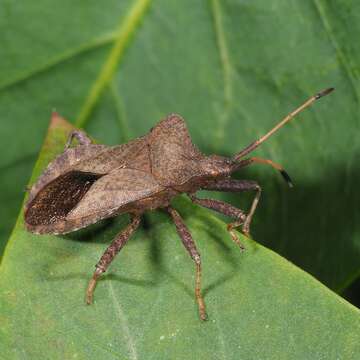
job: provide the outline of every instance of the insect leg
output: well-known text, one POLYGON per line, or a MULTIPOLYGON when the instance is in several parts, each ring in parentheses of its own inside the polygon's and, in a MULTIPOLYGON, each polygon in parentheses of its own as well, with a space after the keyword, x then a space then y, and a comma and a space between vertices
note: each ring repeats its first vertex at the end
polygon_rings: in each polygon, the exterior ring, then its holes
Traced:
POLYGON ((178 233, 186 249, 194 261, 196 265, 196 274, 195 291, 195 295, 198 305, 199 313, 201 320, 207 320, 206 310, 205 307, 205 303, 201 294, 201 262, 200 255, 197 250, 195 244, 189 231, 178 212, 174 209, 171 206, 166 209, 171 216, 175 224, 178 233))
POLYGON ((141 219, 139 215, 135 215, 132 219, 130 224, 123 230, 119 233, 104 253, 97 264, 96 269, 88 285, 86 293, 86 304, 92 304, 93 294, 97 281, 101 274, 105 272, 112 261, 138 227, 140 223, 141 219))
POLYGON ((78 141, 80 145, 88 145, 92 144, 92 141, 84 131, 78 130, 73 130, 69 135, 67 141, 65 145, 65 149, 69 148, 72 142, 73 138, 76 138, 78 141))
MULTIPOLYGON (((257 191, 253 201, 251 207, 247 216, 242 226, 242 231, 246 236, 250 237, 250 225, 261 195, 261 187, 254 181, 246 180, 226 179, 222 179, 207 184, 206 186, 201 189, 208 190, 230 192, 257 191)), ((229 224, 228 226, 229 232, 240 225, 239 220, 229 224)))
POLYGON ((191 194, 190 197, 194 203, 204 207, 218 212, 231 218, 236 219, 236 221, 228 225, 228 230, 231 236, 233 241, 239 246, 241 250, 245 249, 244 245, 242 244, 233 229, 237 226, 242 225, 246 220, 246 214, 242 210, 235 207, 225 202, 219 200, 211 199, 201 199, 196 197, 195 195, 191 194), (236 223, 236 226, 232 225, 236 223))

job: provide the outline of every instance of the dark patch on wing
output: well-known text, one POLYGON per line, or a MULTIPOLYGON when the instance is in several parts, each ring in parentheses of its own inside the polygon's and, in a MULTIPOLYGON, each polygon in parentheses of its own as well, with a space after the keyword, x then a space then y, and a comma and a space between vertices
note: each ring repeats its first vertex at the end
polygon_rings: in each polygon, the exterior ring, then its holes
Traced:
POLYGON ((33 226, 40 225, 46 225, 54 223, 65 218, 68 213, 78 204, 91 187, 102 175, 87 172, 75 171, 71 171, 53 180, 41 190, 29 204, 25 213, 25 222, 33 226))

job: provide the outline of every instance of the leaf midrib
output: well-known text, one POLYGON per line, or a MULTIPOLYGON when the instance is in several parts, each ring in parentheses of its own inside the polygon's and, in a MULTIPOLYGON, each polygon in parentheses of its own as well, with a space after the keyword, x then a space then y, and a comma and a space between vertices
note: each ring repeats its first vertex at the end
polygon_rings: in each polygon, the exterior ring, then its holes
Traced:
POLYGON ((32 69, 24 71, 13 78, 3 81, 0 85, 0 91, 3 91, 14 86, 18 85, 24 81, 28 80, 46 71, 71 59, 80 55, 102 47, 112 43, 116 37, 116 32, 111 32, 90 40, 89 41, 69 50, 63 52, 54 56, 47 61, 40 65, 32 69))
POLYGON ((111 81, 116 70, 125 53, 128 44, 133 34, 139 26, 152 0, 137 0, 128 12, 124 20, 120 22, 118 30, 116 34, 116 39, 113 46, 87 96, 76 120, 75 121, 75 126, 80 127, 84 127, 88 121, 92 112, 99 100, 104 90, 111 81))

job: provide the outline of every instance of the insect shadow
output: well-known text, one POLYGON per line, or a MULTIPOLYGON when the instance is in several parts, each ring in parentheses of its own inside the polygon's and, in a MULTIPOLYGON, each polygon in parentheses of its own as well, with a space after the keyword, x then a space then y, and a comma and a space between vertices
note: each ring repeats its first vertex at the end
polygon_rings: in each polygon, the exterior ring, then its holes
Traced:
MULTIPOLYGON (((281 179, 275 177, 270 173, 247 169, 240 174, 243 179, 255 179, 264 187, 258 210, 254 219, 253 238, 257 241, 275 251, 314 276, 334 291, 340 292, 351 283, 351 276, 359 272, 358 263, 360 234, 360 194, 358 187, 360 180, 360 169, 355 165, 347 168, 344 162, 321 169, 322 175, 312 182, 294 178, 294 189, 288 189, 281 183, 281 179)), ((242 208, 246 208, 247 199, 245 195, 228 194, 222 194, 220 198, 242 208)), ((360 153, 353 155, 353 164, 358 164, 360 160, 360 153)))
MULTIPOLYGON (((176 235, 176 230, 170 220, 168 215, 159 210, 155 213, 147 212, 143 218, 141 230, 130 242, 135 243, 138 241, 149 241, 149 256, 152 267, 153 280, 145 280, 126 277, 115 273, 104 274, 100 281, 117 281, 128 284, 137 286, 148 287, 158 286, 164 277, 168 277, 175 285, 180 287, 187 294, 192 298, 193 294, 192 284, 189 280, 178 277, 170 269, 165 266, 164 261, 163 247, 161 242, 162 232, 162 226, 169 226, 173 235, 173 241, 179 241, 176 235)), ((196 228, 205 233, 207 240, 212 241, 217 244, 218 253, 220 254, 224 261, 230 265, 230 270, 225 270, 219 273, 216 279, 203 289, 205 297, 210 292, 233 278, 239 270, 241 263, 241 259, 237 256, 238 248, 231 240, 229 235, 215 218, 219 214, 215 214, 210 210, 197 211, 198 206, 192 204, 184 199, 180 199, 177 203, 179 209, 184 216, 185 221, 189 223, 194 220, 196 221, 196 228), (196 212, 196 217, 192 215, 196 212), (213 214, 213 216, 208 216, 208 214, 213 214)), ((116 218, 110 218, 78 231, 63 235, 61 236, 65 240, 83 242, 92 242, 104 244, 105 247, 111 238, 115 236, 129 221, 128 215, 121 215, 116 218)), ((65 280, 73 278, 87 279, 87 273, 72 273, 62 276, 54 276, 48 277, 48 280, 53 281, 65 280)), ((205 241, 201 246, 204 262, 207 262, 206 257, 206 251, 207 245, 205 241)), ((184 250, 185 260, 189 268, 192 268, 193 264, 190 258, 188 259, 184 250)), ((117 260, 121 265, 121 257, 117 260)), ((43 273, 50 273, 48 269, 43 273)), ((74 252, 74 248, 70 251, 74 252)))
MULTIPOLYGON (((209 271, 210 261, 206 259, 206 249, 210 241, 214 242, 217 246, 218 253, 230 266, 230 270, 225 270, 217 274, 216 279, 212 281, 209 285, 204 287, 204 296, 216 288, 222 286, 237 274, 241 266, 241 262, 236 254, 241 252, 233 243, 229 235, 224 229, 219 221, 214 218, 207 215, 207 210, 203 210, 194 216, 196 209, 196 205, 193 205, 182 197, 176 203, 176 207, 180 210, 183 217, 188 224, 195 219, 196 223, 196 228, 202 233, 206 233, 206 240, 201 245, 203 263, 209 265, 204 267, 204 272, 209 271)), ((162 241, 160 237, 164 236, 163 226, 169 226, 174 233, 173 241, 178 241, 175 229, 167 215, 150 213, 144 216, 143 229, 150 243, 150 257, 154 270, 154 282, 159 283, 163 277, 167 277, 174 284, 183 290, 189 297, 193 298, 193 290, 189 279, 179 276, 165 265, 162 241)), ((186 265, 191 269, 193 265, 190 259, 187 259, 184 250, 185 261, 188 260, 186 265)), ((190 229, 192 228, 194 224, 190 224, 190 229)))
MULTIPOLYGON (((360 213, 358 205, 360 201, 360 193, 356 187, 360 182, 360 169, 353 166, 348 168, 340 164, 322 171, 322 175, 313 183, 294 178, 295 189, 287 189, 276 176, 270 172, 261 172, 251 169, 244 169, 240 175, 247 179, 256 179, 264 188, 258 211, 254 220, 253 235, 255 240, 270 248, 313 275, 326 285, 338 292, 350 283, 349 273, 358 271, 355 265, 351 269, 351 264, 356 264, 359 252, 356 243, 360 228, 360 213)), ((136 286, 153 287, 161 283, 163 276, 168 277, 188 295, 193 298, 191 283, 188 278, 179 277, 170 269, 165 266, 160 227, 165 223, 170 226, 168 216, 158 211, 144 217, 141 231, 145 236, 135 236, 130 242, 149 241, 149 255, 153 270, 153 280, 145 280, 126 277, 112 273, 103 276, 103 281, 118 281, 136 286)), ((219 273, 217 278, 204 288, 204 295, 221 286, 234 277, 241 267, 241 256, 235 255, 238 250, 226 236, 216 220, 205 214, 211 209, 196 213, 196 227, 207 233, 207 238, 217 244, 219 253, 230 266, 231 270, 225 270, 219 273)), ((129 217, 125 215, 115 219, 107 219, 95 225, 77 232, 68 234, 62 237, 73 241, 108 244, 110 238, 127 223, 129 217)), ((246 194, 221 194, 221 198, 239 207, 246 208, 250 201, 246 194)), ((183 214, 187 223, 191 223, 195 217, 185 215, 192 212, 181 210, 195 206, 183 200, 179 209, 183 214)), ((202 260, 206 261, 206 243, 201 243, 202 260)), ((71 277, 88 278, 85 273, 67 275, 66 279, 71 277)), ((359 301, 360 294, 352 295, 352 302, 359 301)), ((64 280, 65 278, 52 277, 51 280, 64 280)), ((171 227, 177 242, 175 228, 171 227)), ((360 160, 360 153, 353 157, 360 160)), ((188 267, 193 266, 189 258, 188 267)), ((215 217, 226 218, 213 213, 215 217)), ((207 196, 211 194, 207 192, 202 196, 207 196)), ((121 263, 121 257, 117 260, 121 263)))
MULTIPOLYGON (((140 241, 149 241, 149 256, 152 267, 153 280, 145 280, 126 277, 115 273, 104 274, 100 281, 117 281, 135 286, 148 287, 154 287, 159 285, 165 277, 171 280, 173 284, 181 288, 189 297, 193 298, 193 290, 189 279, 178 276, 165 265, 164 258, 163 243, 161 239, 163 235, 163 226, 169 226, 174 235, 172 241, 179 241, 177 237, 175 228, 171 222, 169 216, 159 210, 154 213, 149 212, 144 215, 141 229, 136 237, 130 240, 131 244, 140 241)), ((184 220, 188 223, 195 220, 197 229, 206 234, 206 241, 201 244, 204 263, 210 263, 206 258, 206 251, 209 241, 214 242, 217 246, 218 253, 223 259, 230 266, 230 270, 225 270, 218 273, 216 278, 208 285, 204 287, 204 297, 218 287, 223 286, 226 282, 230 280, 240 271, 241 263, 241 256, 238 256, 240 252, 239 248, 232 242, 230 237, 215 217, 219 215, 213 213, 209 210, 195 211, 199 208, 183 197, 177 201, 177 206, 184 216, 184 220), (196 217, 192 215, 196 212, 196 217), (210 217, 208 214, 214 214, 210 217)), ((65 240, 84 242, 94 242, 106 245, 109 241, 108 239, 114 236, 128 221, 128 215, 122 215, 118 217, 107 219, 77 232, 70 233, 62 236, 65 240)), ((86 273, 74 273, 64 276, 51 276, 50 281, 66 280, 72 278, 79 278, 83 279, 87 278, 86 273)), ((189 268, 193 266, 191 259, 188 259, 184 250, 184 254, 189 268)), ((121 263, 121 257, 117 260, 121 263)), ((209 269, 208 265, 204 270, 209 269)))
POLYGON ((116 222, 116 218, 109 218, 102 221, 87 228, 82 229, 77 232, 75 232, 64 235, 65 238, 72 240, 83 242, 92 242, 105 243, 109 240, 105 238, 105 234, 114 226, 116 222))
MULTIPOLYGON (((109 218, 86 228, 68 234, 62 235, 62 239, 70 241, 87 242, 92 242, 104 244, 105 247, 108 242, 108 239, 116 235, 119 230, 124 227, 128 220, 128 215, 122 215, 116 218, 109 218)), ((157 282, 152 280, 147 280, 131 278, 116 274, 111 272, 104 275, 100 281, 117 281, 135 286, 148 287, 156 286, 157 282)), ((47 280, 54 281, 65 280, 77 278, 83 279, 87 279, 89 275, 86 272, 82 273, 72 273, 62 276, 55 276, 47 277, 47 280)), ((135 236, 132 242, 137 241, 135 236)), ((48 268, 46 273, 49 273, 48 268)))

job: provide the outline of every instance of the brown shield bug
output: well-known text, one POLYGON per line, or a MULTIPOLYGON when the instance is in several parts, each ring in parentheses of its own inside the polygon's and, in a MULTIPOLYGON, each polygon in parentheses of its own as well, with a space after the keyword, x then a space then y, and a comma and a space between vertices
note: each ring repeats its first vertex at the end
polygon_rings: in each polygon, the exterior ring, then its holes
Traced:
POLYGON ((196 265, 196 275, 195 294, 201 319, 206 320, 205 304, 201 292, 201 263, 200 256, 190 233, 178 212, 171 205, 171 199, 179 194, 186 193, 195 204, 214 210, 233 219, 227 228, 234 242, 244 249, 233 229, 241 226, 244 234, 249 236, 250 223, 260 198, 261 188, 255 181, 231 179, 231 174, 238 170, 255 162, 268 164, 278 170, 291 187, 291 180, 282 167, 270 160, 254 157, 244 158, 286 123, 318 99, 330 93, 334 88, 328 88, 311 97, 303 104, 288 115, 266 134, 230 158, 214 155, 207 156, 201 153, 192 142, 184 121, 180 116, 174 114, 170 115, 160 122, 147 134, 122 145, 108 147, 104 145, 93 144, 89 137, 82 131, 77 130, 70 133, 64 152, 54 159, 32 187, 25 208, 25 222, 27 230, 39 234, 63 234, 75 231, 104 219, 126 213, 131 215, 131 223, 118 234, 99 260, 86 292, 86 303, 91 304, 97 280, 101 274, 105 272, 112 261, 138 227, 145 211, 161 208, 166 210, 174 222, 178 233, 186 249, 196 265), (233 206, 218 200, 197 198, 196 193, 199 189, 230 192, 255 191, 255 196, 248 214, 233 206), (70 148, 73 138, 77 138, 79 145, 70 148))

